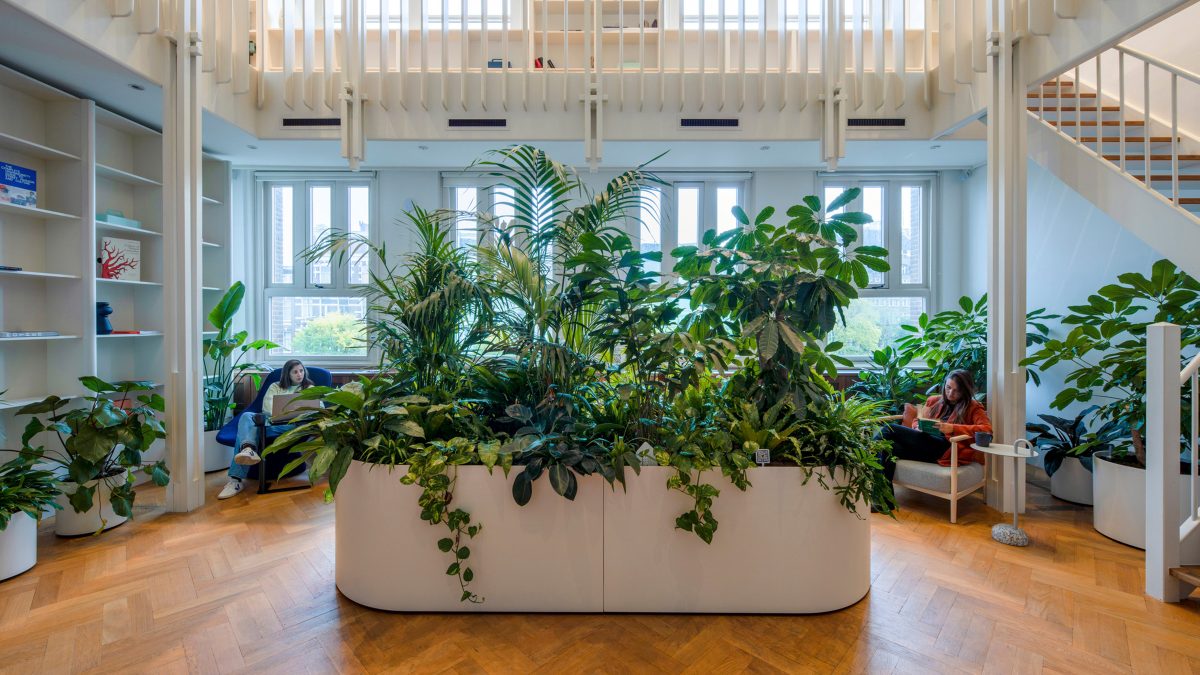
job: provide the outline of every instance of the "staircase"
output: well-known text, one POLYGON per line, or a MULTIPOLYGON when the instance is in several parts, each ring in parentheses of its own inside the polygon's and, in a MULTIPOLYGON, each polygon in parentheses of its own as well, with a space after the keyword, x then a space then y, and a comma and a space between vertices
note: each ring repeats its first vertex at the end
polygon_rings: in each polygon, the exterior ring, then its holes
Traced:
POLYGON ((1044 83, 1028 93, 1028 110, 1079 145, 1086 147, 1145 186, 1149 174, 1149 187, 1191 215, 1200 214, 1200 152, 1194 151, 1194 144, 1153 122, 1149 125, 1141 112, 1099 97, 1096 91, 1069 79, 1059 78, 1044 83))

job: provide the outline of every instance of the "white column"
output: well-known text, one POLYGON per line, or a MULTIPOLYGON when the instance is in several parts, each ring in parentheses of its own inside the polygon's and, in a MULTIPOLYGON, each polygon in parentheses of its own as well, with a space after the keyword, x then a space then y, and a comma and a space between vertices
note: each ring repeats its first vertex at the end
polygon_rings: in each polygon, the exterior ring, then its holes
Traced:
POLYGON ((164 283, 165 339, 167 366, 166 399, 167 461, 172 474, 166 502, 170 511, 186 512, 204 505, 201 336, 202 324, 201 232, 202 228, 201 189, 201 112, 198 94, 200 13, 199 0, 171 0, 166 18, 169 66, 163 88, 163 179, 165 267, 164 283))
POLYGON ((1146 507, 1146 567, 1146 594, 1165 602, 1178 602, 1185 594, 1181 583, 1169 575, 1169 570, 1181 564, 1180 531, 1178 513, 1180 496, 1179 491, 1178 463, 1181 416, 1181 381, 1179 372, 1181 336, 1181 327, 1167 323, 1156 323, 1149 326, 1147 334, 1146 507))
MULTIPOLYGON (((988 0, 988 67, 991 73, 991 101, 987 111, 989 229, 988 406, 997 441, 1008 444, 1025 436, 1025 369, 1019 365, 1025 354, 1026 272, 1026 247, 1027 133, 1025 107, 1026 93, 1021 68, 1021 48, 1013 0, 988 0)), ((1024 508, 1025 465, 1020 463, 1015 472, 1004 462, 990 462, 987 496, 989 505, 1007 512, 1024 508), (1017 504, 1013 504, 1012 480, 1018 480, 1017 504)))

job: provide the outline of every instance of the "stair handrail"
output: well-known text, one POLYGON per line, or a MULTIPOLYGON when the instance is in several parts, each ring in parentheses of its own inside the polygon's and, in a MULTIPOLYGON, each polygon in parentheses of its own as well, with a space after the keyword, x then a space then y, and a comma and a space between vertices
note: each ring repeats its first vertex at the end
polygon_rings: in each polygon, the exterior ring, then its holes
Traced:
POLYGON ((1114 48, 1119 52, 1122 52, 1145 62, 1189 80, 1200 85, 1200 75, 1181 67, 1158 58, 1136 49, 1122 45, 1118 45, 1114 48))
POLYGON ((1161 322, 1150 325, 1147 331, 1146 418, 1146 594, 1167 602, 1178 602, 1190 592, 1190 586, 1171 576, 1171 569, 1181 567, 1182 543, 1200 528, 1200 476, 1198 472, 1197 449, 1200 445, 1200 356, 1195 356, 1180 370, 1182 329, 1177 325, 1161 322), (1190 426, 1188 445, 1190 450, 1189 505, 1186 518, 1180 524, 1179 458, 1184 385, 1191 385, 1190 426))

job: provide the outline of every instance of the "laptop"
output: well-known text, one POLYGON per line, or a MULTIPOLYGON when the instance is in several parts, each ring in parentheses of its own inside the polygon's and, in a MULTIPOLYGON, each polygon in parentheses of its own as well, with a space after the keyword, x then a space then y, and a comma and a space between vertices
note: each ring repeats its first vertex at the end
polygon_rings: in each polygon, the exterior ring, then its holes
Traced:
POLYGON ((319 399, 296 399, 300 394, 296 394, 278 394, 273 397, 272 401, 271 422, 274 423, 290 419, 309 409, 321 408, 321 403, 319 399))

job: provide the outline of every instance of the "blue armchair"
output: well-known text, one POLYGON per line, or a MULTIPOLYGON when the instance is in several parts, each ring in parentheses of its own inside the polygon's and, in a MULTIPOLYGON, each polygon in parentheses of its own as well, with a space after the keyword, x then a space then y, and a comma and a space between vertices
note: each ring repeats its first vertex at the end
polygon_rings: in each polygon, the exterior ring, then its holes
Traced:
MULTIPOLYGON (((259 451, 263 451, 276 436, 272 434, 268 435, 262 408, 264 397, 268 387, 281 379, 281 369, 274 369, 265 377, 253 402, 243 411, 235 416, 218 432, 216 439, 218 443, 231 447, 235 446, 238 423, 242 415, 255 415, 255 422, 259 429, 259 451)), ((283 468, 299 455, 293 453, 276 453, 264 458, 263 462, 250 468, 249 477, 258 479, 258 494, 273 492, 301 489, 309 486, 305 485, 282 488, 269 488, 270 482, 301 473, 307 468, 303 465, 298 466, 286 476, 280 475, 283 468)), ((327 369, 314 367, 306 367, 308 377, 316 386, 332 386, 332 375, 327 369)))

